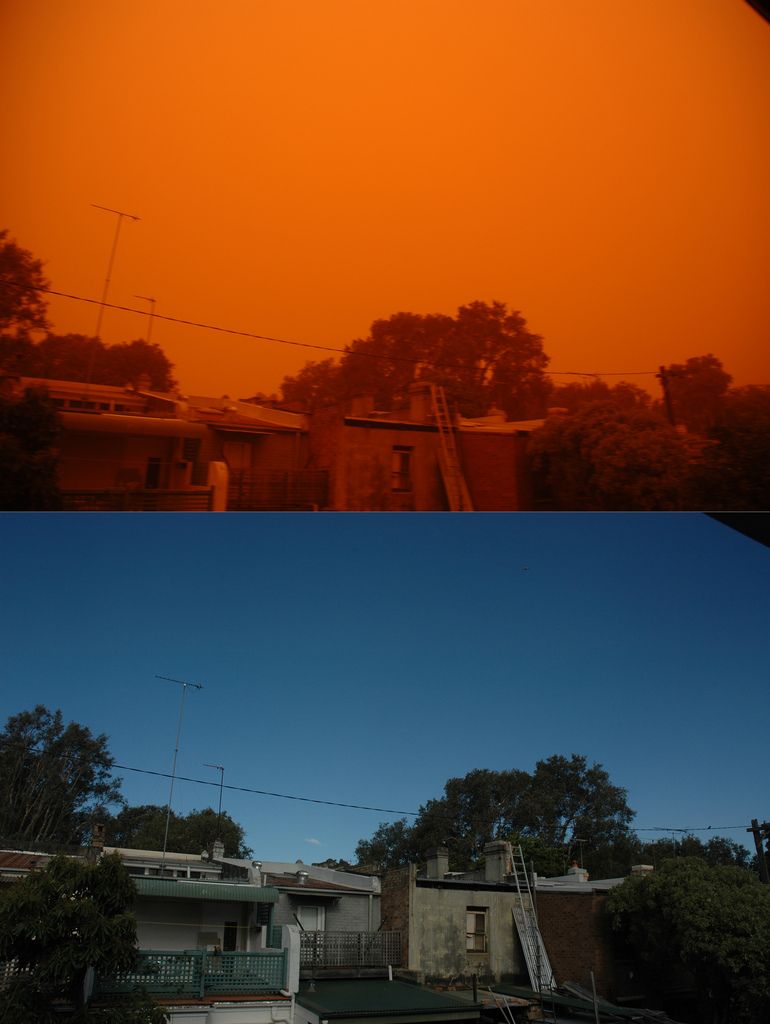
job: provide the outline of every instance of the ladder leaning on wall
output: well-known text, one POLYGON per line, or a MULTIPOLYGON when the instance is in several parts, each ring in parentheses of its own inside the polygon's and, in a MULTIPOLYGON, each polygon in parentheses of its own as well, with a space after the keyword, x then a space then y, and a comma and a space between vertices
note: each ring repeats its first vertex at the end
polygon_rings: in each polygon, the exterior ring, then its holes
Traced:
POLYGON ((512 872, 516 885, 518 900, 513 909, 513 917, 521 944, 532 988, 538 992, 555 989, 556 985, 553 973, 537 920, 533 896, 521 846, 519 845, 511 854, 512 872))
POLYGON ((432 411, 438 428, 439 440, 439 465, 447 496, 450 511, 473 511, 473 506, 461 466, 453 422, 448 409, 444 388, 437 385, 430 385, 432 411))

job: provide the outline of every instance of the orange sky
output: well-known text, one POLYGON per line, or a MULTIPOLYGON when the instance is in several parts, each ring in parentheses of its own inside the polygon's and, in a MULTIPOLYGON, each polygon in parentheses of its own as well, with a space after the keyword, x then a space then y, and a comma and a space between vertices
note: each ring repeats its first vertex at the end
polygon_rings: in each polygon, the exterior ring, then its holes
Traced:
MULTIPOLYGON (((739 383, 770 383, 768 259, 770 240, 770 27, 742 0, 647 0, 642 5, 593 0, 223 0, 4 0, 0 22, 0 87, 5 98, 0 179, 0 224, 44 261, 53 288, 98 299, 101 294, 116 218, 90 207, 91 202, 137 214, 141 222, 124 222, 108 300, 147 309, 135 294, 156 296, 159 313, 338 348, 366 333, 372 320, 401 310, 450 313, 473 299, 506 301, 543 335, 553 370, 635 371, 713 351, 739 383)), ((174 363, 183 391, 238 396, 269 390, 320 353, 157 322, 152 333, 174 363)), ((57 298, 49 307, 57 331, 95 333, 97 307, 57 298)), ((101 335, 109 343, 146 335, 146 318, 106 311, 101 335)))

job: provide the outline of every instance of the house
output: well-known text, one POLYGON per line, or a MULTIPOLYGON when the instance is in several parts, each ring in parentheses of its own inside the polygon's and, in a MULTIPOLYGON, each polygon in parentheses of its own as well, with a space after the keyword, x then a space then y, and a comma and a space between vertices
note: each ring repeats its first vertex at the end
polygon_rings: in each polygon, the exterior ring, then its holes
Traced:
POLYGON ((479 511, 512 511, 530 508, 533 502, 525 458, 529 434, 543 424, 542 420, 507 422, 503 413, 496 411, 477 419, 452 418, 445 408, 442 390, 426 382, 417 382, 409 387, 408 407, 397 411, 378 412, 369 398, 357 398, 347 410, 338 407, 318 410, 311 417, 309 438, 311 465, 329 472, 329 509, 355 511, 424 511, 454 509, 473 509, 479 511))
POLYGON ((385 874, 382 885, 382 915, 384 927, 401 932, 404 964, 409 977, 430 983, 462 979, 469 983, 474 976, 484 985, 527 978, 527 969, 514 924, 513 910, 522 906, 522 898, 516 886, 510 881, 510 844, 495 841, 485 846, 486 864, 481 872, 458 873, 448 871, 448 849, 441 847, 428 851, 426 873, 420 875, 415 864, 385 874))
MULTIPOLYGON (((119 853, 135 883, 137 894, 134 911, 137 922, 138 962, 134 969, 92 979, 91 1001, 95 1005, 140 987, 168 1008, 171 1024, 293 1024, 295 995, 299 986, 299 929, 296 925, 274 930, 271 917, 279 892, 263 884, 259 874, 234 873, 211 858, 174 853, 108 848, 104 852, 119 853)), ((50 859, 45 855, 0 850, 0 876, 11 883, 50 859)), ((93 847, 78 854, 93 860, 103 852, 98 834, 93 847)), ((0 972, 0 989, 14 973, 14 964, 5 964, 0 972)))

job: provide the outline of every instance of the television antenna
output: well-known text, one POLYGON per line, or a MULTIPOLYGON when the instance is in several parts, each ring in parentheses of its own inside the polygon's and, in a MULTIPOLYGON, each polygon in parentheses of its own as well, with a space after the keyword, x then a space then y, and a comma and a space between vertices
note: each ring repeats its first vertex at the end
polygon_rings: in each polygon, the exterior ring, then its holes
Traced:
POLYGON ((177 757, 179 749, 184 707, 188 686, 199 690, 203 689, 202 684, 180 680, 175 678, 156 675, 156 679, 178 684, 182 687, 179 715, 173 759, 171 779, 167 809, 161 867, 161 877, 163 876, 169 829, 171 808, 176 772, 177 757))

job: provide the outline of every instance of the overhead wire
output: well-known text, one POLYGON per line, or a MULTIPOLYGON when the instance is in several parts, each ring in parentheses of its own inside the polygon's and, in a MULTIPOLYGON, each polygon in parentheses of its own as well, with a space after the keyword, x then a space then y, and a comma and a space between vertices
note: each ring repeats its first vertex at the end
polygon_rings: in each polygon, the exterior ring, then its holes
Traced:
MULTIPOLYGON (((224 784, 224 789, 281 799, 359 810, 374 811, 381 813, 414 817, 420 817, 421 811, 404 810, 293 795, 243 786, 224 784)), ((746 829, 746 825, 711 825, 694 827, 647 826, 629 827, 630 832, 658 832, 690 834, 718 830, 733 830, 746 829)), ((113 763, 112 768, 167 778, 171 777, 169 773, 113 763)), ((176 775, 177 780, 220 788, 220 782, 176 775)))
MULTIPOLYGON (((342 356, 350 356, 417 365, 424 364, 426 360, 406 356, 388 355, 352 350, 348 347, 342 348, 277 337, 159 313, 152 313, 153 319, 186 326, 257 340, 261 340, 284 345, 315 350, 342 356)), ((552 376, 574 376, 592 378, 611 376, 627 377, 656 375, 658 370, 632 371, 568 371, 542 370, 544 374, 552 376)), ((36 290, 55 296, 98 305, 104 305, 108 309, 135 314, 147 318, 147 311, 113 303, 103 303, 99 300, 47 288, 40 288, 36 290)), ((469 367, 462 364, 442 362, 434 362, 429 365, 437 369, 469 370, 469 367)), ((497 378, 499 383, 516 383, 502 378, 497 378)))

